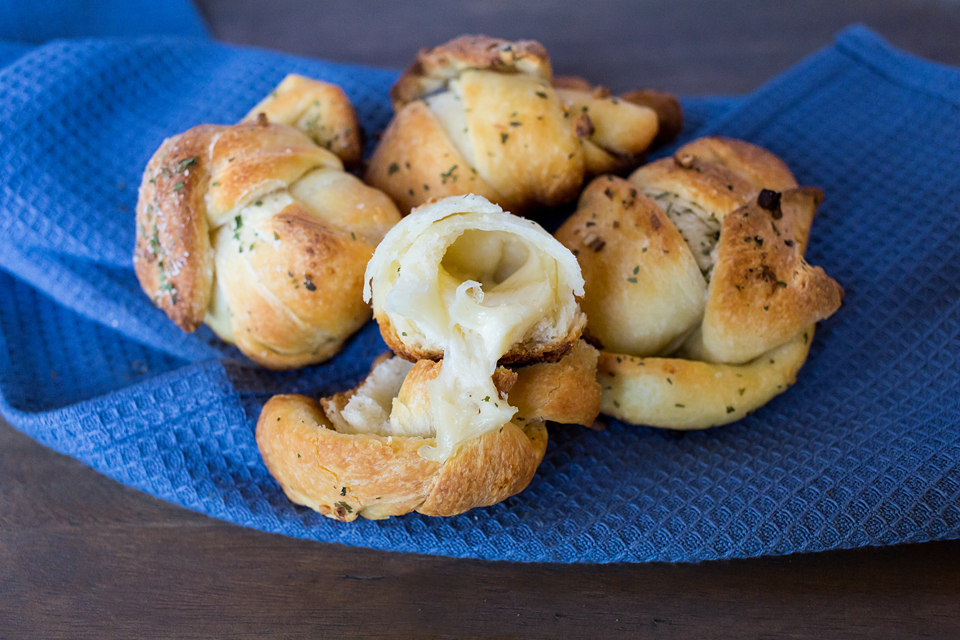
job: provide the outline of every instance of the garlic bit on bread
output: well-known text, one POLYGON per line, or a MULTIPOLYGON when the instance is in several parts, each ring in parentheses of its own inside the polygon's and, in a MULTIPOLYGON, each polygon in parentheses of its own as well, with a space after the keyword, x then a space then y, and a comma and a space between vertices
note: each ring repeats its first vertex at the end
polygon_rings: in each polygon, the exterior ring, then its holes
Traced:
POLYGON ((559 78, 556 87, 546 49, 537 41, 509 41, 483 36, 462 36, 435 48, 423 50, 390 91, 395 113, 371 159, 364 180, 391 195, 403 213, 434 198, 472 193, 482 196, 516 214, 558 205, 576 198, 586 177, 606 172, 625 172, 638 165, 655 139, 661 142, 674 136, 682 119, 679 103, 669 95, 638 91, 620 98, 579 79, 559 78))
POLYGON ((268 368, 287 369, 327 360, 371 316, 362 296, 364 269, 377 244, 401 216, 389 197, 344 171, 344 163, 357 163, 361 152, 357 121, 351 105, 339 87, 291 75, 239 125, 201 125, 165 140, 146 166, 139 193, 134 267, 144 291, 180 328, 191 333, 205 321, 223 340, 237 345, 251 359, 268 368))
POLYGON ((803 258, 814 214, 824 195, 818 188, 799 187, 786 165, 774 155, 749 143, 725 138, 704 138, 680 147, 673 156, 641 167, 626 180, 611 176, 597 177, 582 194, 576 213, 557 231, 557 238, 577 255, 586 282, 582 306, 588 317, 587 333, 602 349, 597 370, 603 390, 603 412, 631 423, 678 429, 701 429, 736 421, 790 387, 805 360, 816 322, 832 315, 840 306, 844 290, 820 268, 809 265, 803 258))
POLYGON ((526 488, 545 452, 547 437, 544 420, 591 425, 600 411, 601 393, 596 379, 597 351, 579 338, 585 320, 577 302, 583 283, 575 257, 535 223, 512 216, 478 196, 450 197, 419 208, 388 233, 367 267, 365 292, 387 342, 400 355, 377 362, 368 377, 354 390, 316 401, 302 396, 277 396, 267 403, 258 422, 257 439, 268 468, 292 500, 336 519, 379 518, 410 512, 447 516, 498 502, 526 488))

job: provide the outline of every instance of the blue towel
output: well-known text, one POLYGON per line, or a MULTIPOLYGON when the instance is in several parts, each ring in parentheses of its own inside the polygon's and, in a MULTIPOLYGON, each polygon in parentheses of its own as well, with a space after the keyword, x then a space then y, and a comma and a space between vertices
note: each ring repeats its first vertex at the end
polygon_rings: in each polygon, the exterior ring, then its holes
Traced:
POLYGON ((704 432, 678 434, 611 422, 605 431, 553 426, 546 458, 527 491, 500 504, 444 520, 413 514, 377 522, 339 523, 289 503, 265 469, 254 441, 254 425, 262 404, 274 393, 330 394, 357 383, 384 346, 373 323, 361 330, 333 361, 297 372, 271 373, 255 366, 204 328, 191 335, 180 332, 141 292, 132 270, 136 192, 144 164, 163 139, 201 122, 234 122, 288 73, 297 72, 343 85, 369 134, 385 127, 391 112, 386 93, 396 72, 340 65, 184 38, 58 41, 32 49, 0 49, 0 193, 0 410, 16 429, 118 481, 197 512, 265 531, 372 548, 474 558, 561 562, 696 561, 956 538, 960 532, 960 149, 960 72, 897 52, 866 28, 847 29, 828 47, 743 99, 685 99, 689 125, 684 139, 708 133, 741 137, 783 156, 802 183, 823 187, 827 198, 814 224, 808 257, 838 280, 848 292, 839 313, 822 324, 796 386, 737 424, 704 432))
POLYGON ((207 36, 206 27, 188 0, 0 0, 0 40, 28 44, 39 44, 55 38, 137 36, 160 34, 199 37, 207 36))

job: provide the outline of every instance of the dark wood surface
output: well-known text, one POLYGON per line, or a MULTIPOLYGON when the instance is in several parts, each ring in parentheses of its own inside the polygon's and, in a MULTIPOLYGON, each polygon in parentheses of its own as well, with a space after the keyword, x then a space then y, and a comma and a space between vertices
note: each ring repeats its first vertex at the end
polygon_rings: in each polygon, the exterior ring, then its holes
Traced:
MULTIPOLYGON (((180 509, 108 480, 75 461, 44 448, 0 422, 0 638, 82 638, 505 637, 623 637, 960 638, 960 541, 689 565, 558 566, 480 562, 387 553, 300 541, 241 528, 180 509)), ((643 85, 688 94, 747 92, 830 41, 833 33, 852 22, 864 22, 902 48, 948 64, 960 65, 960 6, 956 2, 800 0, 794 3, 724 0, 474 2, 457 5, 439 0, 411 3, 203 0, 199 4, 216 38, 342 61, 404 67, 416 50, 464 32, 539 39, 549 48, 558 73, 578 73, 619 91, 643 85)))

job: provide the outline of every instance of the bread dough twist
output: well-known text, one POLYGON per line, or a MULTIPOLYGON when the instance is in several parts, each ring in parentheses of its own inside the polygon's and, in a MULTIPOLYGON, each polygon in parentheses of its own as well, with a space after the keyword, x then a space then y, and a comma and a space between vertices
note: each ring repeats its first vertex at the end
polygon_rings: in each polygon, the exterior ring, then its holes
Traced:
POLYGON ((612 98, 608 91, 580 82, 566 82, 555 88, 546 50, 535 41, 510 42, 483 36, 464 36, 430 50, 424 49, 391 91, 396 114, 372 156, 364 179, 389 194, 405 212, 433 198, 471 193, 480 195, 514 213, 562 204, 576 197, 586 176, 635 167, 660 131, 658 108, 675 121, 681 112, 676 100, 653 101, 636 93, 632 100, 612 98))
POLYGON ((371 300, 386 341, 401 355, 377 364, 359 388, 317 402, 300 396, 279 396, 266 404, 258 424, 257 439, 268 467, 291 499, 340 520, 386 517, 414 510, 430 515, 454 515, 473 507, 492 504, 522 490, 529 483, 544 454, 547 440, 544 420, 591 425, 600 410, 600 386, 596 381, 597 350, 578 339, 585 320, 576 302, 583 286, 576 260, 561 244, 531 221, 512 216, 476 195, 447 198, 417 209, 389 232, 368 264, 366 298, 371 300))
POLYGON ((465 442, 442 461, 422 456, 421 449, 436 447, 438 426, 427 419, 430 408, 429 383, 438 376, 442 363, 422 359, 414 364, 397 357, 379 361, 358 388, 319 401, 300 395, 274 396, 263 408, 255 435, 266 466, 292 501, 344 522, 358 518, 380 519, 413 511, 432 516, 453 516, 475 507, 490 506, 522 491, 530 483, 546 451, 548 437, 544 421, 591 425, 600 411, 600 390, 596 380, 597 351, 582 341, 556 363, 543 363, 511 370, 499 368, 494 377, 497 399, 518 408, 514 418, 465 442), (397 405, 414 414, 424 428, 418 435, 394 431, 390 418, 397 405))
POLYGON ((576 253, 586 281, 583 306, 588 318, 587 333, 604 347, 598 367, 604 394, 604 412, 635 423, 674 428, 703 428, 737 420, 791 385, 808 351, 815 323, 833 314, 840 307, 843 291, 822 269, 803 260, 812 220, 823 195, 819 188, 799 187, 786 165, 771 153, 742 141, 707 137, 685 145, 672 156, 639 168, 627 181, 611 176, 597 178, 582 194, 577 211, 557 232, 557 238, 576 253))
POLYGON ((274 369, 294 368, 328 359, 370 316, 360 294, 367 260, 388 229, 401 218, 390 198, 346 172, 337 150, 348 159, 360 157, 358 124, 344 93, 335 86, 297 77, 288 79, 242 123, 233 126, 201 125, 166 140, 147 165, 139 193, 134 264, 141 285, 155 303, 184 331, 194 331, 204 320, 224 340, 235 344, 254 361, 274 369), (309 134, 284 121, 302 125, 309 134))

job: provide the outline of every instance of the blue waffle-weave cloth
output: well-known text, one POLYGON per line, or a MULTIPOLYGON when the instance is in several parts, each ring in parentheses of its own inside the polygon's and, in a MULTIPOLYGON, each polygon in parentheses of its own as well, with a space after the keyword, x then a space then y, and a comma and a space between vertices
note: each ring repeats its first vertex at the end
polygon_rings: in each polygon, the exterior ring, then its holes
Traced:
POLYGON ((687 99, 687 138, 708 133, 738 137, 765 146, 785 159, 802 184, 821 186, 828 196, 814 224, 808 258, 841 282, 847 294, 840 312, 821 326, 797 385, 742 422, 709 431, 679 434, 611 422, 605 431, 553 427, 546 457, 529 489, 503 503, 443 520, 413 514, 377 522, 339 523, 289 503, 263 466, 252 433, 264 400, 276 392, 329 393, 354 385, 384 347, 375 324, 367 325, 333 361, 296 372, 272 373, 256 367, 204 329, 185 335, 152 306, 133 276, 134 208, 142 168, 164 138, 202 122, 235 122, 287 73, 295 72, 341 84, 353 102, 368 134, 383 128, 391 113, 387 92, 396 72, 329 63, 179 37, 56 41, 36 48, 0 47, 0 200, 0 410, 20 431, 122 483, 195 511, 263 531, 373 548, 473 558, 560 562, 693 561, 957 538, 960 526, 960 171, 960 71, 899 53, 862 26, 842 32, 831 45, 741 100, 687 99))

